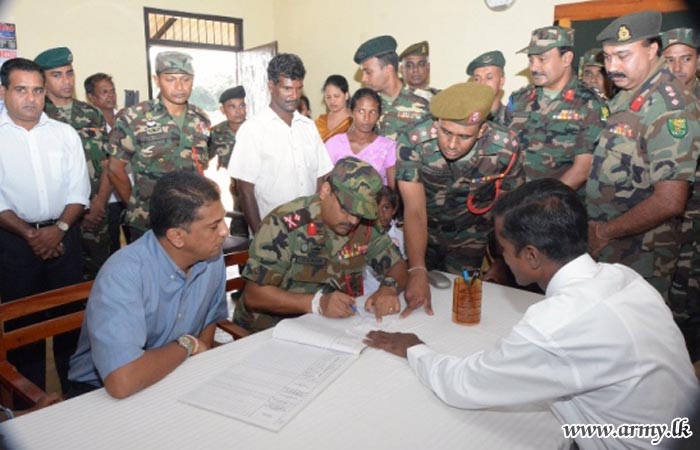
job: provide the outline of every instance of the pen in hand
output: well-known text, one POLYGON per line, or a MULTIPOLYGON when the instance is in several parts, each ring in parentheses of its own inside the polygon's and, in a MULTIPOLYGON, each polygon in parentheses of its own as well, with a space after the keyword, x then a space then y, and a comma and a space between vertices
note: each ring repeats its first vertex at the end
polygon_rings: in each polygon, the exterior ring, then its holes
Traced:
MULTIPOLYGON (((336 291, 343 292, 343 290, 336 279, 332 278, 331 277, 330 283, 331 285, 336 291)), ((350 306, 352 310, 355 315, 359 314, 359 311, 357 307, 353 302, 350 306)))

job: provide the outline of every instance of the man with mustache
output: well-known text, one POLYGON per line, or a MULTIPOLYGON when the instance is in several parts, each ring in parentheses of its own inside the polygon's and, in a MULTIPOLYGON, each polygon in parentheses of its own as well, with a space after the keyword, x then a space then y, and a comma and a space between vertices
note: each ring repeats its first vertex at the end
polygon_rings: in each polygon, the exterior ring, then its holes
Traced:
POLYGON ((440 91, 438 89, 429 86, 430 72, 429 49, 429 44, 426 40, 408 46, 399 56, 400 68, 403 81, 418 95, 429 100, 440 91))
POLYGON ((314 122, 297 111, 306 71, 301 59, 295 54, 279 54, 270 61, 267 68, 268 86, 271 98, 270 105, 242 124, 236 135, 236 142, 228 168, 231 177, 235 180, 243 212, 251 232, 255 234, 266 215, 275 208, 298 197, 310 195, 318 191, 325 175, 332 169, 332 163, 314 122))
POLYGON ((234 312, 234 322, 252 331, 259 331, 275 325, 282 319, 309 313, 319 314, 331 318, 349 317, 362 307, 374 313, 379 321, 382 316, 400 313, 399 294, 404 287, 408 276, 405 262, 389 237, 376 222, 378 215, 377 197, 382 187, 381 178, 371 165, 354 157, 347 157, 339 160, 317 194, 296 199, 277 208, 264 219, 250 246, 250 257, 242 274, 248 281, 234 312), (363 292, 363 273, 366 265, 371 266, 381 279, 379 288, 375 293, 363 292), (371 294, 364 305, 355 305, 355 297, 371 294))
POLYGON ((524 168, 527 181, 546 177, 557 178, 575 190, 581 188, 586 182, 592 159, 592 153, 603 125, 601 118, 601 105, 598 95, 582 84, 574 74, 572 68, 574 57, 574 29, 550 26, 535 30, 532 34, 530 44, 518 53, 527 53, 533 84, 513 93, 509 101, 505 121, 518 135, 525 154, 524 168))
POLYGON ((166 173, 178 170, 190 170, 202 174, 214 154, 207 148, 210 131, 210 122, 205 112, 188 101, 192 92, 194 73, 191 55, 167 50, 156 55, 154 79, 160 91, 157 98, 140 103, 124 110, 117 119, 110 135, 109 148, 110 156, 109 165, 110 179, 118 196, 123 201, 128 203, 128 221, 130 229, 130 242, 134 241, 150 229, 149 218, 149 199, 157 181, 166 173), (133 188, 126 171, 127 162, 131 163, 134 181, 133 188))
POLYGON ((609 102, 610 114, 595 151, 586 191, 589 225, 589 249, 600 261, 622 263, 636 270, 667 299, 681 241, 680 225, 690 191, 695 179, 700 145, 700 127, 698 123, 697 100, 684 92, 684 85, 668 71, 663 59, 659 58, 661 14, 653 11, 645 11, 617 18, 596 37, 602 42, 606 69, 613 82, 621 91, 609 102))

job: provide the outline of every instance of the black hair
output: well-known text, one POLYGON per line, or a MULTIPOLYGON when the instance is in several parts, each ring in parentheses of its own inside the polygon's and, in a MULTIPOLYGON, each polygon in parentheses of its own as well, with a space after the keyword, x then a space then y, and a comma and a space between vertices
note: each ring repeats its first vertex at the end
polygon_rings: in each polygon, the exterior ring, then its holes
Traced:
POLYGON ((365 97, 370 97, 376 102, 378 110, 378 117, 381 116, 382 110, 382 105, 381 98, 378 93, 371 89, 367 88, 359 88, 353 95, 350 100, 350 104, 349 105, 350 109, 354 111, 356 105, 359 100, 365 97))
POLYGON ((588 224, 586 209, 574 191, 558 180, 551 178, 543 178, 529 182, 499 198, 494 207, 493 212, 495 218, 502 218, 501 236, 512 243, 518 253, 527 245, 533 245, 548 258, 563 264, 587 252, 588 224))
POLYGON ((646 38, 643 42, 643 46, 648 47, 652 45, 650 44, 656 43, 657 45, 657 56, 661 56, 663 52, 663 50, 662 41, 660 36, 653 36, 655 37, 646 38))
POLYGON ((392 65, 397 73, 398 72, 399 62, 399 58, 397 52, 390 52, 383 54, 376 56, 379 62, 380 67, 384 68, 387 65, 392 65))
POLYGON ((307 96, 303 95, 301 95, 299 99, 299 101, 297 109, 300 113, 303 105, 305 105, 307 110, 311 112, 310 103, 310 102, 307 96))
POLYGON ((349 92, 349 86, 346 78, 341 75, 335 74, 329 76, 326 80, 322 88, 322 92, 330 85, 334 86, 341 90, 344 94, 349 92))
POLYGON ((113 84, 114 84, 111 76, 107 74, 103 73, 95 73, 85 79, 84 83, 84 87, 87 94, 93 94, 94 96, 95 90, 95 86, 98 82, 106 80, 113 84))
POLYGON ((392 208, 396 209, 399 205, 399 198, 395 190, 390 187, 384 184, 381 189, 378 193, 376 199, 378 205, 381 201, 381 200, 386 198, 389 203, 391 204, 392 208))
POLYGON ((562 56, 566 53, 569 52, 571 52, 574 57, 575 55, 574 48, 570 46, 564 46, 560 47, 557 47, 559 51, 559 55, 562 56))
POLYGON ((219 188, 214 182, 195 172, 181 170, 166 174, 157 181, 150 200, 150 222, 152 230, 157 237, 163 237, 169 228, 183 228, 189 232, 191 223, 198 219, 198 212, 200 208, 211 202, 215 202, 220 200, 219 188))
POLYGON ((269 63, 267 68, 268 80, 273 82, 275 84, 279 84, 279 80, 280 76, 294 80, 303 80, 305 76, 306 72, 305 68, 301 59, 295 54, 284 53, 275 56, 269 63))
POLYGON ((18 70, 30 72, 37 72, 41 75, 42 83, 45 82, 45 75, 40 65, 28 59, 22 58, 13 58, 5 61, 0 69, 0 79, 1 83, 4 88, 9 88, 11 72, 18 70))

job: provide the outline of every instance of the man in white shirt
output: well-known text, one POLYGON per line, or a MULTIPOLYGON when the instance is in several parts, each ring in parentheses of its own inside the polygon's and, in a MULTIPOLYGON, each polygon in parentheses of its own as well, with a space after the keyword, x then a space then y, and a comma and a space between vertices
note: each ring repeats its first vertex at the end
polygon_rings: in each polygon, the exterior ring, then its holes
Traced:
MULTIPOLYGON (((633 270, 618 264, 596 263, 587 253, 587 213, 574 192, 555 179, 537 179, 500 198, 494 209, 496 236, 504 251, 504 258, 521 286, 536 282, 546 293, 545 299, 529 308, 523 318, 495 348, 460 358, 439 354, 425 345, 413 334, 369 332, 367 344, 405 357, 421 381, 428 386, 446 403, 460 408, 477 409, 545 402, 562 424, 661 424, 670 425, 675 418, 689 414, 699 391, 682 335, 674 322, 670 311, 657 291, 633 270)), ((656 448, 648 438, 580 438, 576 440, 580 449, 601 449, 656 448)))
POLYGON ((327 151, 312 120, 298 113, 297 108, 302 91, 306 71, 300 58, 292 54, 281 54, 274 57, 268 65, 268 87, 271 97, 269 106, 242 125, 236 135, 236 142, 228 169, 238 186, 242 209, 252 233, 257 233, 262 218, 277 207, 299 197, 311 195, 318 191, 325 175, 329 173, 333 166, 327 151))
MULTIPOLYGON (((43 111, 45 98, 44 77, 40 66, 30 60, 15 58, 5 62, 0 70, 0 75, 6 108, 0 115, 0 299, 5 302, 41 292, 80 282, 82 278, 81 244, 79 227, 74 225, 79 221, 89 200, 90 187, 84 154, 80 138, 72 127, 49 118, 43 111)), ((23 374, 40 387, 45 386, 44 342, 10 352, 9 359, 23 374)), ((75 347, 77 334, 65 335, 54 338, 54 353, 61 382, 66 382, 69 355, 75 347)))

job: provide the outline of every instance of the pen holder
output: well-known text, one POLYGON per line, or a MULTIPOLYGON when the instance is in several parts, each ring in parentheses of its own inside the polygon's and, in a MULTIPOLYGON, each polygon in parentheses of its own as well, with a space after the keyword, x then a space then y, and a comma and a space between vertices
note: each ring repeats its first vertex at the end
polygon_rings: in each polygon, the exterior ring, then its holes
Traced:
POLYGON ((473 325, 480 323, 481 313, 482 283, 481 278, 472 277, 469 281, 465 281, 461 276, 454 279, 453 290, 453 321, 458 324, 473 325))

